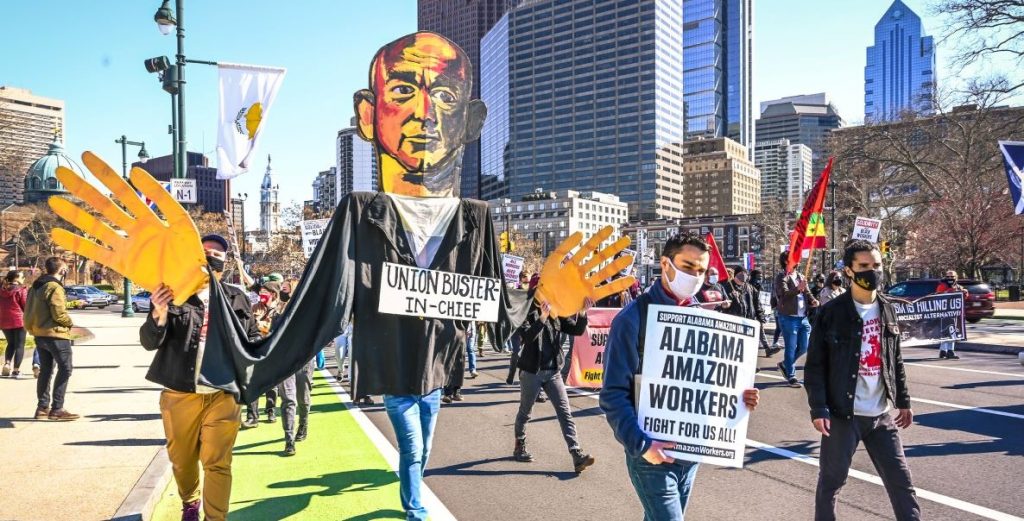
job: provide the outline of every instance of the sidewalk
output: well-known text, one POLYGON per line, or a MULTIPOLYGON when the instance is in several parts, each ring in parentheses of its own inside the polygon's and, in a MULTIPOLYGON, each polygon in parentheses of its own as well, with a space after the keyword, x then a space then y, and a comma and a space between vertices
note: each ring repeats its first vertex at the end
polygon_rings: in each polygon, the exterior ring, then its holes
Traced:
POLYGON ((66 408, 82 416, 79 421, 63 423, 33 420, 36 403, 35 383, 29 370, 20 380, 0 379, 0 447, 4 447, 5 456, 0 462, 0 473, 5 484, 0 519, 35 520, 69 519, 84 520, 110 519, 165 442, 158 409, 159 386, 145 380, 144 375, 153 356, 138 344, 138 328, 144 318, 121 319, 119 312, 85 313, 71 311, 76 325, 90 329, 96 338, 76 341, 73 353, 74 368, 68 387, 66 408))

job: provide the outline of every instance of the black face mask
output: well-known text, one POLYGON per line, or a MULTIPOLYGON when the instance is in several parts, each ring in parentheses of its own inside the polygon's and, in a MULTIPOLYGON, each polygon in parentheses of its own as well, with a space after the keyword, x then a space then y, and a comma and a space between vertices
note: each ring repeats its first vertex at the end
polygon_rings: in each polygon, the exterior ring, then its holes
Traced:
POLYGON ((224 271, 225 265, 225 261, 211 256, 206 256, 206 260, 210 268, 214 271, 219 273, 224 271))
POLYGON ((854 272, 853 277, 853 284, 866 290, 873 291, 877 289, 881 282, 883 275, 881 271, 867 270, 868 271, 854 272))
POLYGON ((956 279, 952 277, 946 277, 941 280, 947 284, 952 284, 956 282, 956 279))
POLYGON ((282 291, 279 295, 279 299, 283 302, 287 303, 290 299, 290 294, 291 293, 282 291))

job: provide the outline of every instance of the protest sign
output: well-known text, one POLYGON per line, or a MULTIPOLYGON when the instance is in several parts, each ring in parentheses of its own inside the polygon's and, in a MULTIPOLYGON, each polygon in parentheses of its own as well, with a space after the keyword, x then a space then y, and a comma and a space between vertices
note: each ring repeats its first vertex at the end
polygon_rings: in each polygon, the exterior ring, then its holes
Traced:
POLYGON ((860 217, 856 217, 855 225, 851 239, 858 240, 863 240, 877 244, 881 224, 881 220, 860 217))
POLYGON ((518 283, 519 277, 524 267, 525 262, 523 257, 506 254, 502 254, 504 279, 507 284, 514 284, 518 283))
POLYGON ((634 266, 635 266, 638 260, 638 252, 628 248, 624 248, 621 253, 623 255, 630 255, 633 260, 630 265, 619 272, 619 276, 628 276, 632 274, 634 266))
POLYGON ((309 259, 315 250, 324 231, 330 219, 318 219, 314 220, 300 221, 303 250, 306 259, 309 259))
POLYGON ((697 308, 651 305, 648 309, 639 396, 638 419, 641 429, 655 441, 675 443, 666 453, 678 459, 741 468, 743 461, 749 412, 743 401, 742 393, 753 386, 760 331, 759 322, 697 308))
POLYGON ((966 341, 966 330, 963 292, 952 292, 925 296, 913 302, 897 299, 892 302, 897 315, 901 337, 901 346, 912 346, 933 344, 943 341, 966 341))
POLYGON ((392 314, 447 319, 492 322, 497 322, 502 283, 500 279, 466 275, 384 262, 382 268, 378 312, 392 314))
POLYGON ((573 337, 573 346, 569 372, 566 382, 570 387, 600 388, 603 384, 603 356, 612 321, 621 309, 617 308, 591 308, 587 313, 588 324, 585 333, 580 336, 573 337))

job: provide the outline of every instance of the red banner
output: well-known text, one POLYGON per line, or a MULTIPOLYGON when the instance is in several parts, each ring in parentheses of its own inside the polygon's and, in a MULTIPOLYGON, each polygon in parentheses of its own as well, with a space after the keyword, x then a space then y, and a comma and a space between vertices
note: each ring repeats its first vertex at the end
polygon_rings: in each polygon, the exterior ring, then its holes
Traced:
POLYGON ((605 347, 612 321, 621 309, 617 308, 592 308, 587 312, 588 324, 586 332, 582 335, 573 338, 573 346, 569 372, 566 383, 570 387, 601 388, 603 384, 603 357, 605 347))

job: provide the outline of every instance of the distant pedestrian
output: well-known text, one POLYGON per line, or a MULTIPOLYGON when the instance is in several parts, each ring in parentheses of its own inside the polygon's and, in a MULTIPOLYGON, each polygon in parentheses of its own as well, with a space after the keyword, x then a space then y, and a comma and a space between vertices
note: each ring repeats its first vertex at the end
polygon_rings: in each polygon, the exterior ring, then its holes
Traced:
POLYGON ((846 291, 843 285, 842 275, 838 272, 832 271, 827 278, 826 285, 819 294, 819 307, 824 305, 831 300, 841 295, 846 291))
POLYGON ((24 320, 25 329, 35 337, 36 347, 40 356, 40 373, 37 383, 38 405, 34 418, 64 421, 78 420, 79 416, 64 409, 65 395, 73 367, 71 337, 72 320, 66 309, 66 297, 62 281, 68 270, 67 264, 58 257, 51 257, 45 260, 46 274, 37 279, 28 292, 24 320), (57 369, 51 396, 50 387, 55 365, 57 369))
MULTIPOLYGON (((7 342, 4 365, 0 374, 4 377, 18 378, 20 374, 20 369, 23 359, 27 333, 24 327, 24 312, 27 302, 27 289, 24 285, 24 275, 18 271, 12 270, 7 273, 0 285, 0 327, 7 342)), ((34 364, 34 371, 38 366, 34 364)))
POLYGON ((352 323, 349 322, 338 337, 335 338, 337 368, 336 379, 340 381, 348 380, 350 374, 348 361, 351 342, 352 327, 352 323))
MULTIPOLYGON (((763 285, 763 273, 758 269, 750 270, 750 276, 749 283, 752 289, 755 312, 762 325, 760 332, 760 347, 765 350, 765 356, 769 358, 782 349, 777 344, 773 345, 769 344, 764 330, 764 326, 767 322, 767 315, 765 310, 761 301, 761 294, 764 290, 763 285)), ((778 325, 776 322, 776 343, 778 336, 778 325)))
POLYGON ((296 454, 295 443, 303 441, 308 437, 308 418, 311 408, 311 392, 313 381, 313 360, 311 360, 294 374, 287 378, 278 385, 278 392, 281 397, 281 408, 282 426, 285 438, 285 444, 284 455, 289 456, 296 454), (295 424, 296 414, 298 418, 298 426, 296 430, 295 424))
MULTIPOLYGON (((965 302, 968 294, 967 290, 958 283, 958 276, 956 270, 947 270, 943 278, 937 286, 935 293, 942 293, 961 292, 964 294, 965 302)), ((956 341, 945 341, 939 343, 939 355, 940 359, 957 360, 961 358, 956 354, 955 349, 956 341)))
MULTIPOLYGON (((284 304, 280 299, 282 292, 282 284, 274 280, 270 280, 261 285, 259 292, 259 301, 253 308, 253 316, 261 336, 265 336, 269 333, 272 324, 283 308, 284 304)), ((265 411, 268 423, 276 423, 276 405, 278 394, 278 388, 271 388, 265 395, 266 404, 265 411)), ((246 421, 242 423, 242 429, 248 429, 258 427, 259 423, 259 399, 247 404, 246 421)))
POLYGON ((781 327, 785 344, 784 360, 777 365, 778 369, 787 380, 791 387, 798 388, 802 386, 796 376, 795 366, 798 359, 806 353, 810 334, 811 327, 808 317, 809 310, 818 305, 817 301, 811 294, 807 280, 796 270, 789 274, 785 272, 788 261, 788 253, 784 252, 780 256, 779 261, 781 270, 776 276, 773 289, 778 301, 778 327, 781 327))

